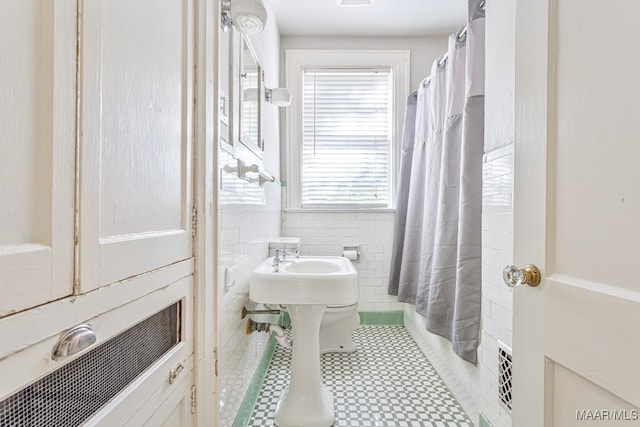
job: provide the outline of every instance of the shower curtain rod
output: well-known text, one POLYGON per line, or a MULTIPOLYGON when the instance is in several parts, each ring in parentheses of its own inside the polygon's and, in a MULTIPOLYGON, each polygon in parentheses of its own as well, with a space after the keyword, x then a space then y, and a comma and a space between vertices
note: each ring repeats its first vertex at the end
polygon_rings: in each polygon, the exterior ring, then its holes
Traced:
MULTIPOLYGON (((465 26, 459 30, 457 37, 457 42, 463 42, 466 38, 467 30, 467 26, 465 26)), ((437 64, 438 68, 442 68, 446 65, 448 58, 448 52, 445 52, 439 59, 437 64)), ((425 87, 429 85, 431 80, 431 76, 428 76, 422 81, 420 86, 425 87)), ((479 5, 480 10, 485 10, 486 2, 485 0, 482 0, 479 5)))

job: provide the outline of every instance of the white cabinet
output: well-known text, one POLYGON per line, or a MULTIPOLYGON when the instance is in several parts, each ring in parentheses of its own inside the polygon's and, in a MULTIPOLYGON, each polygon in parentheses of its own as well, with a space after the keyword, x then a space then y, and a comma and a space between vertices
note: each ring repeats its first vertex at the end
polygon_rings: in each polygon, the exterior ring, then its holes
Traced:
POLYGON ((0 315, 1 317, 69 295, 73 292, 74 221, 75 107, 75 72, 76 0, 14 0, 3 2, 0 13, 0 168, 0 315))
POLYGON ((80 141, 80 289, 84 292, 191 257, 192 200, 193 82, 194 59, 193 46, 193 0, 96 0, 84 2, 82 17, 80 141))
POLYGON ((88 421, 88 425, 143 425, 192 426, 194 416, 192 410, 194 352, 193 181, 194 138, 195 0, 8 0, 0 2, 0 243, 0 401, 165 308, 180 301, 180 342, 169 350, 88 421), (61 360, 53 360, 50 351, 63 332, 85 321, 94 328, 98 341, 90 348, 61 360), (175 381, 168 382, 171 372, 181 372, 175 381))

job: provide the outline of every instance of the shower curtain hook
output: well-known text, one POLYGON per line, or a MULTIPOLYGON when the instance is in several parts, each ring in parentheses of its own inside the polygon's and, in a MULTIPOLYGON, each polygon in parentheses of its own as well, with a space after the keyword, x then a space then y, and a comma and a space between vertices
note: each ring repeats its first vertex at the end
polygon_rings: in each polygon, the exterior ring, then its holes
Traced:
POLYGON ((437 65, 437 67, 440 69, 444 68, 446 66, 448 59, 448 54, 446 53, 438 60, 437 65))
POLYGON ((457 35, 456 38, 457 43, 462 43, 466 41, 467 31, 467 26, 463 27, 459 30, 457 35))

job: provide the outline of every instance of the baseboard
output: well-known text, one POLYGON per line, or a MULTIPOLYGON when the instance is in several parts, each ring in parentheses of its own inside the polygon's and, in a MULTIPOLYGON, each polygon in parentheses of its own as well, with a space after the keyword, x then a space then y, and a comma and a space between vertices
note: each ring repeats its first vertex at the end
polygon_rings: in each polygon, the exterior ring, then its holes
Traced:
POLYGON ((404 311, 378 311, 368 312, 360 311, 359 313, 361 325, 380 326, 404 326, 404 311))
POLYGON ((486 419, 483 415, 484 414, 479 414, 479 427, 492 427, 491 425, 486 419))
POLYGON ((233 427, 247 427, 257 400, 271 360, 278 344, 274 336, 271 335, 261 359, 252 378, 251 382, 243 399, 233 424, 233 427))

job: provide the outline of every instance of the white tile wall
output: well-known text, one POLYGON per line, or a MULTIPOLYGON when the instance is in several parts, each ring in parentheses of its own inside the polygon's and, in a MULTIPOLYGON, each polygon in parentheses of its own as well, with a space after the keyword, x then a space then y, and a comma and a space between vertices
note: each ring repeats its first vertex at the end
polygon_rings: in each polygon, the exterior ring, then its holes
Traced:
MULTIPOLYGON (((229 153, 219 151, 220 172, 219 207, 219 248, 218 315, 219 351, 218 356, 220 413, 221 427, 232 426, 247 389, 264 352, 268 336, 263 333, 255 333, 250 336, 245 335, 246 320, 241 319, 241 308, 249 302, 249 278, 252 271, 268 254, 267 238, 280 235, 281 217, 281 189, 279 181, 267 183, 262 188, 257 184, 238 179, 232 172, 237 163, 229 153), (224 269, 229 269, 229 281, 236 283, 225 292, 224 283, 224 269)), ((246 164, 261 163, 265 169, 278 176, 280 156, 279 147, 279 108, 265 103, 263 107, 263 133, 266 148, 262 160, 239 150, 241 146, 236 146, 236 155, 242 155, 246 164)), ((278 88, 279 76, 279 43, 280 37, 275 20, 268 20, 264 32, 250 37, 257 56, 265 71, 265 86, 278 88)))
POLYGON ((222 426, 231 426, 235 418, 248 386, 261 358, 267 342, 267 335, 263 333, 255 333, 249 336, 245 336, 246 319, 241 319, 241 308, 249 302, 249 278, 252 271, 268 254, 267 236, 278 236, 280 224, 280 210, 278 205, 276 209, 269 210, 266 206, 236 205, 221 206, 220 221, 219 284, 218 291, 219 301, 218 314, 219 336, 219 382, 220 418, 222 426), (224 269, 229 270, 229 283, 236 282, 225 292, 224 283, 224 269))
POLYGON ((480 408, 483 415, 494 427, 511 427, 511 414, 498 400, 497 380, 498 376, 498 339, 511 348, 512 336, 512 319, 513 311, 512 290, 505 285, 502 279, 502 269, 507 265, 512 263, 513 245, 513 144, 489 152, 485 156, 483 179, 483 216, 482 225, 483 247, 482 258, 483 266, 482 311, 483 315, 482 336, 479 361, 481 392, 480 408))
POLYGON ((403 310, 403 304, 397 302, 396 297, 387 295, 394 226, 394 212, 293 212, 289 211, 282 214, 282 236, 301 237, 301 253, 305 255, 341 255, 343 245, 360 244, 360 262, 353 263, 359 275, 360 295, 359 311, 370 311, 403 310))

